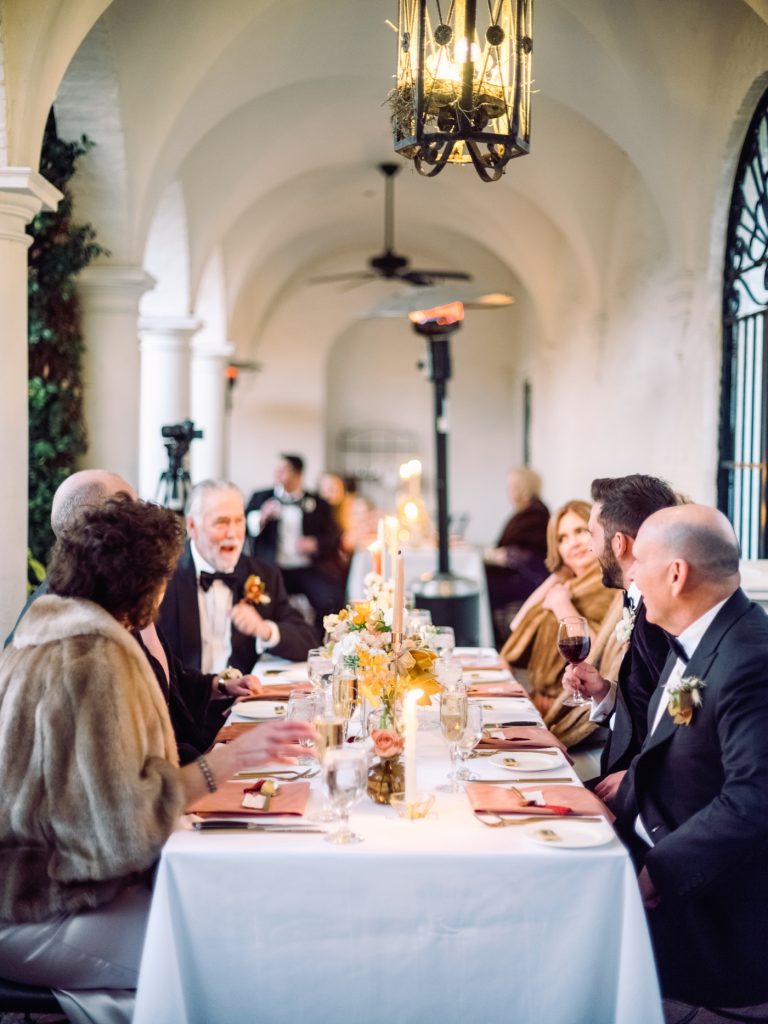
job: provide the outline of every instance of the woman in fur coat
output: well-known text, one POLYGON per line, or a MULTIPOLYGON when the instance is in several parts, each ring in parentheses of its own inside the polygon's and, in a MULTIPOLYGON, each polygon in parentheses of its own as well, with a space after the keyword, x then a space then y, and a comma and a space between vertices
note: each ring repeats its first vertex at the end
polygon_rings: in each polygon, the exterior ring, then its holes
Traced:
POLYGON ((49 565, 49 594, 34 601, 0 660, 0 941, 0 973, 11 980, 52 987, 68 1018, 80 1024, 130 1021, 150 893, 150 871, 183 809, 245 765, 298 755, 298 740, 313 733, 306 724, 282 722, 262 727, 181 769, 165 701, 145 655, 131 633, 151 623, 183 545, 181 521, 173 512, 120 495, 80 513, 58 538, 49 565))

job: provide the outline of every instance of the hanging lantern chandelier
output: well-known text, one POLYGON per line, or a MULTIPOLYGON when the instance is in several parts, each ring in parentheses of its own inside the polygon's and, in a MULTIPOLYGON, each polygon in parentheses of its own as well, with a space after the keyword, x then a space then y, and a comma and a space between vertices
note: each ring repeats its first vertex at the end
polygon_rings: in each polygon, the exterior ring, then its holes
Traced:
POLYGON ((395 151, 412 160, 420 174, 431 177, 439 173, 447 163, 460 164, 472 163, 483 181, 498 181, 509 159, 527 154, 530 147, 530 109, 533 0, 487 0, 479 13, 474 0, 399 0, 397 84, 390 94, 395 151))

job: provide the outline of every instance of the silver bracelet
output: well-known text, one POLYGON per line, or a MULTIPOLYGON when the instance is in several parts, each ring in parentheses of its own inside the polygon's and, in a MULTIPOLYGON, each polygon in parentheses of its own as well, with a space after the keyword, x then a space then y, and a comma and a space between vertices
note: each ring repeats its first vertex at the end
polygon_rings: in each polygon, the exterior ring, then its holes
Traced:
POLYGON ((202 755, 197 758, 195 763, 197 764, 204 778, 209 793, 215 793, 218 788, 213 774, 207 761, 202 755))

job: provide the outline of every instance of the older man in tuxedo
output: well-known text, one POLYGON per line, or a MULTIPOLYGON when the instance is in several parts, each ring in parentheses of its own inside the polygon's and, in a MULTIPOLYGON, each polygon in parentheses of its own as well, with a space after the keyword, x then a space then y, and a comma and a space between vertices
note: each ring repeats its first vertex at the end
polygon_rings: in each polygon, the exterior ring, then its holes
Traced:
POLYGON ((279 568, 243 555, 245 535, 245 512, 242 494, 236 486, 228 482, 208 480, 195 486, 190 495, 187 512, 187 529, 190 539, 169 584, 160 609, 159 621, 164 634, 175 653, 186 667, 219 673, 229 667, 248 673, 262 652, 267 651, 292 661, 304 660, 315 639, 313 630, 290 603, 279 568))
POLYGON ((714 509, 697 505, 684 505, 657 512, 642 525, 635 542, 632 576, 644 597, 648 619, 670 633, 672 649, 648 709, 648 734, 621 785, 615 802, 625 840, 636 845, 641 866, 639 882, 652 934, 664 994, 694 1005, 741 1007, 768 1001, 768 870, 768 616, 740 590, 738 543, 726 518, 714 509))
POLYGON ((616 631, 626 646, 616 682, 603 678, 594 666, 586 662, 567 667, 563 682, 565 689, 590 695, 593 703, 592 721, 611 724, 611 732, 602 753, 599 779, 594 791, 610 805, 634 755, 639 752, 647 731, 647 707, 669 653, 667 637, 662 629, 648 621, 642 595, 635 584, 629 584, 627 576, 634 562, 633 547, 639 528, 648 517, 660 509, 678 504, 674 491, 663 480, 640 473, 618 478, 596 478, 591 485, 592 505, 589 521, 592 548, 601 563, 604 586, 625 590, 625 611, 616 631))
POLYGON ((339 581, 338 556, 341 538, 331 507, 319 495, 305 491, 303 482, 304 462, 299 455, 285 454, 280 457, 275 470, 275 488, 255 492, 249 500, 246 511, 252 551, 256 557, 281 568, 287 590, 291 594, 304 594, 314 610, 318 633, 322 634, 323 616, 336 612, 344 603, 344 585, 339 581))

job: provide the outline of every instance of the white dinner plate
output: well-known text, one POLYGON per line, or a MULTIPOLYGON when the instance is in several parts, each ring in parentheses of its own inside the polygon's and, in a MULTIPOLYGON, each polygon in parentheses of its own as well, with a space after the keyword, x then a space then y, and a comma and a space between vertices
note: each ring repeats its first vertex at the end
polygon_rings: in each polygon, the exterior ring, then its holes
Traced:
POLYGON ((518 772, 544 772, 556 768, 560 769, 565 762, 561 751, 555 750, 556 757, 544 752, 526 750, 514 751, 510 750, 500 752, 488 758, 486 762, 508 770, 518 772), (514 759, 516 766, 504 762, 514 759))
POLYGON ((483 669, 481 670, 465 670, 463 673, 463 680, 466 685, 471 685, 479 683, 495 683, 506 682, 512 680, 512 675, 510 671, 506 669, 483 669))
POLYGON ((276 702, 255 700, 243 702, 235 705, 232 713, 246 719, 260 720, 264 720, 276 718, 284 718, 287 710, 287 701, 276 702))
POLYGON ((278 673, 270 671, 260 676, 258 664, 255 667, 254 674, 261 679, 264 684, 276 685, 294 683, 305 683, 309 682, 308 671, 306 663, 293 666, 278 673))
POLYGON ((527 699, 522 698, 470 697, 471 700, 480 702, 482 708, 484 725, 491 727, 506 721, 526 722, 532 725, 540 725, 542 721, 540 715, 527 699))
POLYGON ((602 845, 610 843, 614 837, 614 832, 606 822, 581 823, 576 820, 565 821, 561 818, 553 818, 551 823, 544 821, 521 829, 524 836, 535 843, 551 848, 570 849, 577 849, 602 845), (548 839, 542 834, 543 830, 549 830, 554 833, 557 839, 548 839))

